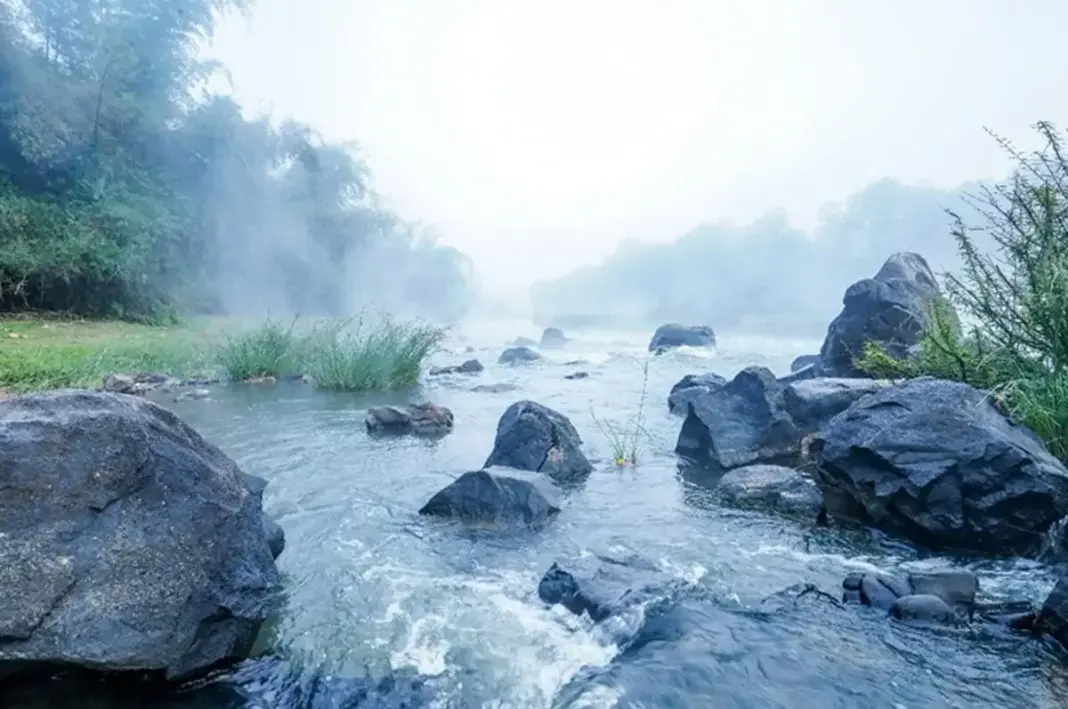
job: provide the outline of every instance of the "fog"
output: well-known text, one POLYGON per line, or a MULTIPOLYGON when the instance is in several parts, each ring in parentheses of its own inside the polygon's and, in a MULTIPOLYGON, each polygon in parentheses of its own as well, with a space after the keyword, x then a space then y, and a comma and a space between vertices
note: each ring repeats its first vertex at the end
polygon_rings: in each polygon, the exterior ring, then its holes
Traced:
MULTIPOLYGON (((873 261, 903 247, 953 251, 948 234, 936 223, 961 184, 1004 176, 1010 164, 985 127, 1026 145, 1037 120, 1059 121, 1068 107, 1068 95, 1056 90, 1064 69, 1059 36, 1068 6, 1049 0, 1020 3, 997 0, 848 2, 844 0, 721 2, 709 0, 646 2, 488 2, 260 0, 251 19, 230 19, 212 49, 229 67, 237 95, 249 105, 297 116, 334 138, 359 139, 375 172, 376 185, 393 208, 439 226, 444 240, 472 258, 488 301, 527 306, 530 287, 608 260, 604 269, 564 278, 554 295, 580 311, 613 299, 645 308, 651 301, 681 302, 677 317, 703 312, 712 297, 696 276, 676 273, 672 260, 740 258, 747 242, 770 228, 828 234, 819 212, 889 178, 916 192, 892 202, 905 224, 926 226, 923 235, 884 222, 867 228, 879 240, 863 258, 825 261, 826 287, 810 305, 813 320, 835 311, 843 284, 871 273, 873 261), (643 269, 634 241, 668 243, 687 234, 678 251, 649 250, 662 262, 643 269), (736 228, 701 227, 728 219, 736 228), (624 276, 618 264, 630 258, 635 264, 624 276), (736 241, 729 249, 705 242, 736 241)), ((716 280, 715 294, 786 288, 781 280, 792 254, 756 245, 760 263, 689 263, 716 280)), ((844 219, 888 219, 870 192, 865 210, 844 219)), ((534 305, 544 310, 551 288, 542 287, 534 305)), ((834 235, 840 245, 853 238, 841 224, 834 235)), ((710 317, 738 320, 720 304, 710 317)), ((761 307, 787 307, 790 301, 771 299, 761 307)))

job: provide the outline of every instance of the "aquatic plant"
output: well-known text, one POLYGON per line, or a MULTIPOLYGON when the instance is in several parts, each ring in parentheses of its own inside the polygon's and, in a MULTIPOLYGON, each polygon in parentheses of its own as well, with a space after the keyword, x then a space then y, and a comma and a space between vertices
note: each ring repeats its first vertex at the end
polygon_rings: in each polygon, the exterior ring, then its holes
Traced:
POLYGON ((608 440, 614 461, 619 466, 634 465, 638 463, 642 450, 642 440, 649 436, 644 425, 644 409, 647 397, 649 369, 651 358, 647 355, 639 363, 643 375, 642 386, 636 414, 631 420, 623 422, 600 418, 596 414, 592 405, 590 409, 591 416, 596 426, 608 440))

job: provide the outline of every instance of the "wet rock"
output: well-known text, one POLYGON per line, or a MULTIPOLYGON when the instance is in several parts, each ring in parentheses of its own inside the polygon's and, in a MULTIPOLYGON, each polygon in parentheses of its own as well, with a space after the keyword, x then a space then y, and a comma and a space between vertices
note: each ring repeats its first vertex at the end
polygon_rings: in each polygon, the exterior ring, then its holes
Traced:
POLYGON ((413 434, 419 436, 442 436, 452 431, 454 423, 454 416, 450 409, 427 402, 402 408, 395 406, 374 407, 368 410, 365 419, 365 423, 368 433, 375 435, 396 435, 413 434))
POLYGON ((669 393, 668 402, 669 411, 684 414, 688 411, 688 403, 701 395, 720 388, 727 384, 727 380, 718 374, 710 373, 703 374, 688 374, 681 379, 673 386, 669 393))
POLYGON ((541 472, 561 483, 573 483, 583 481, 592 471, 592 466, 582 450, 582 440, 574 426, 567 417, 554 410, 532 401, 524 400, 512 404, 505 410, 498 423, 493 449, 483 467, 503 466, 524 470, 541 472))
POLYGON ((429 375, 434 376, 454 374, 475 374, 484 371, 484 366, 476 359, 469 359, 458 365, 454 365, 439 367, 434 367, 429 370, 429 375))
POLYGON ((941 598, 949 605, 969 608, 973 606, 979 589, 979 581, 977 576, 972 572, 966 569, 939 569, 941 570, 915 571, 908 573, 908 582, 912 594, 924 596, 932 595, 941 598))
POLYGON ((588 372, 584 371, 577 371, 568 374, 564 376, 565 379, 572 380, 576 380, 588 378, 590 376, 588 372))
POLYGON ((816 365, 819 361, 819 354, 804 354, 796 357, 792 360, 790 367, 790 372, 794 373, 811 366, 816 365))
POLYGON ((1068 575, 1061 575, 1056 584, 1044 601, 1034 625, 1036 631, 1047 634, 1068 650, 1068 575))
POLYGON ((726 504, 742 508, 761 509, 812 522, 819 518, 823 504, 822 496, 818 488, 811 479, 795 469, 773 465, 750 465, 728 471, 720 480, 716 489, 719 496, 726 504))
POLYGON ((696 347, 716 347, 716 338, 712 328, 707 326, 691 325, 683 325, 675 323, 668 323, 657 328, 648 345, 648 351, 660 353, 664 350, 683 346, 696 347))
POLYGON ((135 383, 133 376, 115 373, 108 373, 103 380, 103 388, 106 392, 130 394, 134 393, 135 383))
POLYGON ((499 357, 498 364, 515 365, 533 362, 542 359, 542 356, 537 352, 529 347, 523 346, 513 346, 504 350, 499 357))
POLYGON ((908 595, 912 592, 907 581, 879 572, 853 572, 848 575, 843 582, 843 601, 849 603, 858 603, 885 610, 889 610, 895 601, 900 597, 908 595))
POLYGON ((544 481, 520 471, 497 467, 465 473, 437 493, 419 510, 419 514, 451 519, 471 524, 489 525, 496 527, 542 527, 559 512, 560 508, 553 490, 544 481))
POLYGON ((716 469, 725 470, 755 463, 791 464, 800 452, 801 435, 784 407, 782 388, 769 370, 763 367, 749 367, 737 374, 735 378, 722 387, 699 395, 691 401, 677 441, 676 452, 681 456, 716 469))
POLYGON ((0 675, 47 666, 83 667, 98 671, 154 671, 173 679, 188 677, 248 653, 280 583, 264 528, 260 496, 250 490, 238 465, 168 411, 144 399, 101 392, 63 391, 14 398, 0 404, 0 597, 6 599, 0 617, 0 675))
MULTIPOLYGON (((261 523, 273 558, 277 559, 283 552, 285 548, 285 531, 265 513, 261 511, 261 523)), ((263 494, 268 485, 268 481, 261 477, 242 472, 241 478, 251 493, 256 496, 257 504, 262 511, 263 505, 263 494)))
POLYGON ((1031 431, 1008 420, 983 393, 965 384, 934 379, 916 379, 866 396, 833 419, 813 440, 809 451, 817 462, 816 473, 830 515, 852 517, 925 546, 941 550, 970 550, 988 553, 1025 554, 1042 547, 1047 530, 1068 512, 1068 472, 1031 431))
POLYGON ((569 340, 560 329, 553 327, 549 327, 543 331, 539 345, 543 349, 556 349, 566 346, 569 340))
POLYGON ((491 384, 483 384, 477 385, 471 388, 471 392, 490 393, 505 393, 517 390, 519 387, 514 384, 506 382, 498 382, 491 384))
POLYGON ((891 617, 905 622, 955 624, 960 620, 955 611, 941 598, 935 595, 923 594, 909 594, 896 599, 891 606, 889 612, 891 617))
POLYGON ((552 564, 538 585, 538 597, 549 605, 561 605, 575 615, 587 615, 597 623, 620 611, 624 606, 641 602, 663 587, 667 577, 651 562, 637 555, 620 558, 597 555, 552 564))
POLYGON ((203 388, 184 390, 172 398, 176 402, 192 400, 200 400, 208 398, 211 396, 211 390, 203 388))
POLYGON ((864 377, 854 362, 862 355, 866 342, 879 342, 893 357, 906 358, 909 347, 919 342, 926 328, 932 300, 941 296, 937 280, 924 258, 916 253, 900 252, 891 256, 874 277, 861 280, 850 286, 844 294, 842 312, 830 323, 819 357, 820 375, 835 377, 864 377))
POLYGON ((796 382, 816 378, 820 376, 818 369, 818 365, 809 365, 787 375, 778 378, 777 381, 783 386, 796 382))
POLYGON ((512 347, 517 347, 528 348, 535 347, 539 344, 533 339, 521 336, 516 338, 511 344, 512 347))
POLYGON ((837 607, 841 607, 841 601, 831 594, 819 588, 816 584, 805 582, 800 582, 769 595, 762 600, 759 607, 762 612, 780 612, 797 607, 800 601, 807 599, 821 603, 828 603, 837 607))
POLYGON ((892 384, 887 380, 880 380, 857 378, 814 378, 791 383, 783 389, 783 405, 801 434, 805 435, 816 432, 824 426, 835 416, 844 411, 855 402, 867 395, 881 390, 892 384))

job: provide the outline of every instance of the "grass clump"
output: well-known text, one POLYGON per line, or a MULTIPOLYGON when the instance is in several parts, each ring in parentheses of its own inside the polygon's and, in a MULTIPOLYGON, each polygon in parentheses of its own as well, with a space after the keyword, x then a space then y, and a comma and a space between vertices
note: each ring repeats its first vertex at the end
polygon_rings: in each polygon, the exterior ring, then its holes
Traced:
POLYGON ((997 138, 1016 163, 1015 171, 1005 183, 983 188, 969 199, 983 223, 969 228, 956 213, 953 232, 963 264, 960 272, 943 274, 947 296, 973 325, 966 333, 952 327, 946 312, 934 312, 917 356, 907 361, 897 361, 876 345, 869 343, 858 365, 872 375, 898 378, 928 375, 960 381, 989 390, 1016 420, 1034 430, 1057 457, 1068 458, 1068 161, 1061 136, 1048 122, 1035 125, 1044 145, 1036 152, 1022 153, 1003 139, 997 138), (995 245, 989 252, 980 251, 975 240, 978 231, 995 245))
POLYGON ((260 378, 274 377, 294 373, 299 352, 299 341, 294 329, 297 322, 295 318, 288 326, 269 320, 255 328, 245 330, 226 337, 217 349, 217 362, 232 381, 245 381, 260 378))
POLYGON ((425 324, 400 322, 385 318, 371 325, 362 316, 337 322, 317 324, 303 342, 302 355, 306 363, 305 372, 322 388, 349 391, 387 390, 411 386, 417 384, 425 360, 437 349, 445 335, 444 330, 425 324))
POLYGON ((647 397, 650 359, 647 355, 640 363, 643 377, 640 397, 636 414, 628 423, 598 418, 591 405, 590 413, 596 426, 608 440, 615 464, 620 467, 637 464, 642 452, 642 441, 648 435, 644 425, 644 409, 647 397))

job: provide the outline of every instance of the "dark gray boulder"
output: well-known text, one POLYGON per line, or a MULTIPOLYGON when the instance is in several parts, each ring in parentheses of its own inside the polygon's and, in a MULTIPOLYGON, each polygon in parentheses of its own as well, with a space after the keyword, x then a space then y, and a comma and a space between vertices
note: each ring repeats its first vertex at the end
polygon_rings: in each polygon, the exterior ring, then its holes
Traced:
POLYGON ((879 572, 854 572, 847 575, 843 582, 843 601, 849 603, 859 603, 888 611, 898 598, 910 594, 911 590, 906 580, 898 578, 879 572))
POLYGON ((498 364, 515 365, 529 363, 542 359, 542 356, 536 351, 526 346, 513 346, 505 349, 498 358, 498 364))
POLYGON ((912 596, 937 597, 946 605, 962 612, 970 612, 975 605, 980 583, 974 573, 965 569, 946 568, 915 571, 910 572, 903 577, 873 571, 850 573, 843 582, 843 601, 857 603, 889 611, 899 599, 912 596))
POLYGON ((440 367, 434 367, 429 370, 428 375, 433 376, 456 374, 476 374, 484 371, 484 366, 476 359, 469 359, 458 365, 451 365, 440 367))
POLYGON ((671 388, 668 399, 669 411, 684 414, 688 411, 688 403, 700 395, 722 387, 727 383, 726 379, 718 374, 710 373, 703 374, 688 374, 681 379, 671 388))
POLYGON ((813 439, 809 451, 817 464, 816 471, 828 511, 832 516, 851 517, 936 550, 965 550, 1012 555, 1035 552, 1042 546, 1048 529, 1068 512, 1068 470, 1051 455, 1033 432, 1006 419, 984 393, 962 383, 927 378, 914 380, 867 395, 830 421, 813 439))
POLYGON ((941 293, 935 276, 924 258, 913 252, 900 252, 892 255, 874 277, 861 280, 850 286, 844 294, 842 311, 830 324, 820 352, 818 367, 822 376, 841 377, 865 376, 854 363, 862 356, 865 344, 870 341, 880 343, 892 356, 903 359, 907 356, 909 348, 919 342, 928 324, 930 308, 941 293))
MULTIPOLYGON (((285 534, 283 529, 263 512, 262 517, 263 529, 273 558, 277 559, 285 549, 285 534)), ((242 479, 252 494, 257 497, 257 503, 262 510, 263 503, 262 498, 263 494, 269 483, 261 477, 242 472, 242 479)))
POLYGON ((809 477, 794 469, 782 466, 757 464, 734 469, 724 474, 716 488, 719 497, 725 504, 741 508, 766 510, 813 523, 819 518, 823 505, 822 495, 816 485, 809 477))
POLYGON ((511 404, 502 415, 498 423, 493 449, 487 459, 484 467, 501 466, 543 473, 560 483, 573 483, 583 481, 592 471, 592 466, 582 450, 582 439, 568 418, 552 409, 532 401, 524 400, 511 404))
POLYGON ((796 357, 792 361, 790 367, 790 372, 795 373, 807 367, 811 367, 819 363, 819 354, 804 354, 796 357))
POLYGON ((760 462, 780 464, 789 464, 799 452, 801 435, 784 407, 782 388, 771 372, 763 367, 749 367, 738 373, 733 380, 721 387, 701 394, 689 402, 687 415, 682 425, 675 451, 685 458, 714 469, 724 470, 760 462))
POLYGON ((170 412, 139 397, 90 391, 65 391, 0 401, 0 599, 0 677, 15 670, 61 665, 116 672, 131 671, 158 673, 170 679, 186 678, 248 654, 280 584, 267 536, 260 497, 236 463, 170 412))
POLYGON ((365 417, 365 427, 370 435, 402 435, 409 434, 427 437, 435 437, 442 436, 452 431, 454 424, 454 414, 447 408, 428 402, 405 407, 389 406, 371 407, 365 417))
POLYGON ((954 609, 941 598, 935 595, 927 594, 910 594, 899 598, 894 601, 889 610, 889 615, 898 620, 911 623, 930 624, 956 624, 960 619, 954 609))
POLYGON ((542 333, 539 345, 542 349, 555 349, 564 347, 568 343, 568 339, 560 329, 553 327, 548 327, 542 333))
POLYGON ((554 491, 546 482, 521 471, 498 468, 466 472, 437 493, 419 510, 420 514, 475 524, 504 528, 513 527, 542 527, 552 519, 560 510, 554 491))
POLYGON ((881 390, 890 385, 890 381, 856 378, 812 378, 791 383, 783 388, 783 405, 802 434, 814 433, 824 426, 835 416, 849 408, 852 404, 867 395, 881 390))
POLYGON ((713 329, 707 326, 691 325, 683 325, 675 323, 668 323, 657 328, 648 345, 648 352, 659 352, 669 349, 683 346, 696 347, 715 347, 716 339, 713 329))

